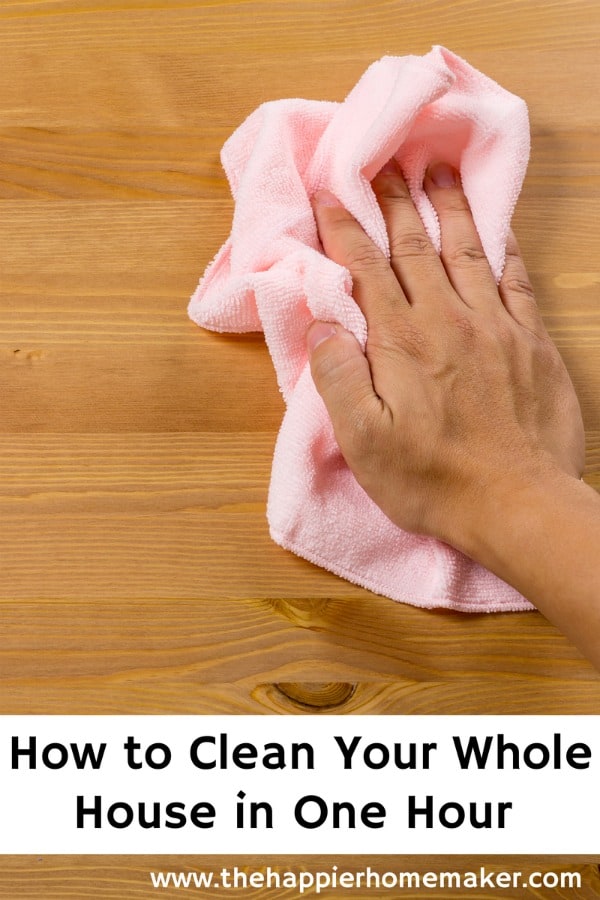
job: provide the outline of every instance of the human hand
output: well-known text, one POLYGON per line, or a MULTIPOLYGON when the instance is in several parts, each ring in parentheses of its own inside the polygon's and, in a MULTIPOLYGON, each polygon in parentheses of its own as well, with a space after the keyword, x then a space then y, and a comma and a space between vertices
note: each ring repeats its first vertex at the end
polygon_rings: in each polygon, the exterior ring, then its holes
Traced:
POLYGON ((391 247, 391 262, 385 258, 356 221, 331 195, 321 191, 312 202, 322 245, 327 256, 351 271, 354 297, 369 325, 365 356, 354 337, 337 324, 315 322, 307 334, 312 376, 329 412, 340 449, 359 483, 391 520, 406 530, 435 536, 469 552, 468 536, 475 514, 495 488, 495 502, 510 486, 513 472, 526 482, 553 468, 579 478, 584 464, 584 435, 580 409, 569 375, 543 324, 515 238, 510 234, 505 270, 497 286, 485 256, 457 173, 444 163, 431 168, 423 184, 440 220, 443 250, 439 258, 427 236, 398 167, 391 164, 372 181, 385 220, 391 247))

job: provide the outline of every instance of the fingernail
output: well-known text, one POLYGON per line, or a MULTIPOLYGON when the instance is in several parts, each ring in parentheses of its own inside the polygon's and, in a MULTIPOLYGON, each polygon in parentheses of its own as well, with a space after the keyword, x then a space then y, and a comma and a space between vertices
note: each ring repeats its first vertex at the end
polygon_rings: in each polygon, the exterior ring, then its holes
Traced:
POLYGON ((337 333, 335 325, 331 323, 318 321, 314 321, 309 328, 307 332, 307 345, 309 354, 312 354, 319 345, 337 333))
POLYGON ((334 195, 334 194, 327 190, 319 190, 311 198, 312 203, 319 206, 330 207, 341 207, 342 205, 338 199, 334 195))
POLYGON ((436 186, 441 187, 449 187, 457 185, 456 170, 448 164, 443 162, 439 162, 429 166, 427 174, 436 186))

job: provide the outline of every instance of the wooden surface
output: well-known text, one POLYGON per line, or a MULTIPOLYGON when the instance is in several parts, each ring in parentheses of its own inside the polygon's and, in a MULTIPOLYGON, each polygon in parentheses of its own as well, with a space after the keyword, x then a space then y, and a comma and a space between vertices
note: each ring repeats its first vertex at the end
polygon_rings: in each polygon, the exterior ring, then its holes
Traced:
MULTIPOLYGON (((192 0, 10 0, 0 5, 0 513, 0 713, 597 713, 600 708, 600 677, 538 613, 473 616, 421 611, 374 596, 273 546, 264 516, 272 449, 283 408, 262 336, 218 336, 201 331, 185 316, 188 297, 230 228, 232 204, 218 154, 224 140, 259 103, 282 96, 342 100, 369 63, 385 54, 423 53, 442 42, 529 102, 533 148, 528 175, 514 222, 546 322, 568 366, 581 399, 588 438, 587 481, 600 489, 600 339, 598 250, 600 207, 599 6, 596 0, 499 0, 196 2, 192 0)), ((157 859, 4 857, 0 861, 0 897, 139 897, 151 894, 146 875, 157 859)), ((594 860, 561 862, 584 872, 584 887, 569 897, 598 897, 600 888, 594 860)), ((420 859, 411 864, 426 871, 436 861, 420 859)), ((534 897, 562 896, 542 889, 534 897)))

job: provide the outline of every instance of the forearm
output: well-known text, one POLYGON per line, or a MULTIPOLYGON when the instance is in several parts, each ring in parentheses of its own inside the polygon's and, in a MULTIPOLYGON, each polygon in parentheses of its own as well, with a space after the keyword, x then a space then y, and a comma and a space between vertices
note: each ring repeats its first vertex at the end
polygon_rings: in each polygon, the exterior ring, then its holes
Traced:
POLYGON ((372 182, 384 218, 390 245, 389 261, 332 194, 320 193, 313 200, 319 235, 325 254, 351 273, 354 298, 369 326, 365 353, 354 338, 339 325, 316 321, 307 334, 313 380, 329 412, 342 454, 361 486, 390 519, 406 531, 432 536, 452 544, 515 587, 572 639, 600 670, 600 498, 577 479, 585 462, 584 430, 580 407, 569 375, 543 324, 514 235, 509 237, 503 274, 498 285, 492 274, 457 173, 446 164, 431 165, 423 186, 437 214, 441 233, 441 252, 439 256, 428 239, 401 173, 392 162, 372 182))
POLYGON ((600 497, 591 487, 550 466, 546 474, 528 479, 518 475, 491 491, 487 501, 483 502, 464 537, 464 551, 517 589, 573 641, 600 670, 600 571, 598 567, 600 556, 600 497))

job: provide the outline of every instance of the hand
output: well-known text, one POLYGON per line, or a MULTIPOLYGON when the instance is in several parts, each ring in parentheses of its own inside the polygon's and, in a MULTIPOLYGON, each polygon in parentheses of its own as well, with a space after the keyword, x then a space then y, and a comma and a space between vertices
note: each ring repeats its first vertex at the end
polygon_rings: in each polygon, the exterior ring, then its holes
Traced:
POLYGON ((515 238, 510 234, 505 270, 498 286, 492 275, 456 172, 444 163, 431 167, 423 185, 439 217, 442 237, 441 259, 436 253, 419 218, 399 169, 392 163, 372 181, 386 223, 391 249, 391 262, 384 257, 355 220, 329 193, 320 192, 312 203, 325 254, 351 272, 354 297, 369 325, 365 356, 352 335, 333 323, 313 323, 307 336, 313 380, 328 409, 340 449, 359 483, 391 520, 406 530, 432 535, 469 552, 467 535, 475 515, 494 486, 496 502, 515 471, 527 483, 553 467, 578 478, 584 466, 584 433, 579 405, 569 375, 543 324, 515 238))

